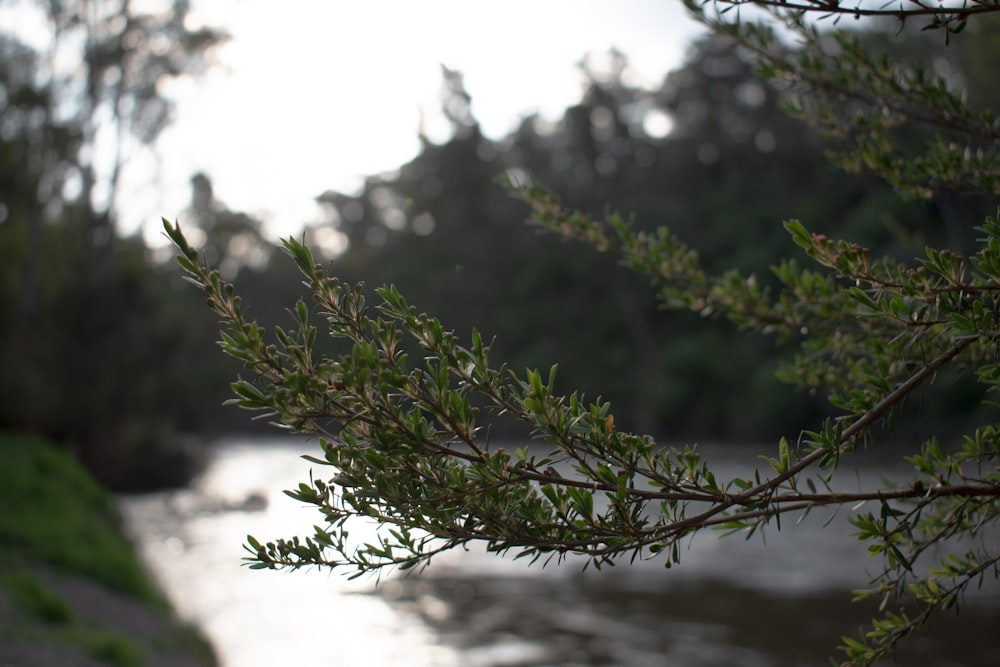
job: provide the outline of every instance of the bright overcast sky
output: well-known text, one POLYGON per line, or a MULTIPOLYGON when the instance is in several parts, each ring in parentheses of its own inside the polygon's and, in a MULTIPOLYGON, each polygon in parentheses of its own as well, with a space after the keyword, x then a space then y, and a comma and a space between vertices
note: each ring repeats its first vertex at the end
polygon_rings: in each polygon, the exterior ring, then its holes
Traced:
POLYGON ((365 175, 392 169, 415 156, 421 111, 433 133, 441 85, 440 64, 463 71, 476 116, 489 136, 502 137, 525 112, 538 111, 553 118, 580 96, 581 78, 576 65, 586 53, 601 53, 614 46, 626 53, 639 82, 655 86, 666 72, 678 65, 698 26, 686 16, 679 0, 506 0, 486 3, 455 0, 310 1, 306 0, 196 0, 193 4, 198 22, 223 27, 233 39, 216 53, 219 66, 197 80, 181 80, 167 89, 178 100, 175 120, 158 141, 159 167, 135 163, 120 205, 124 232, 144 225, 147 239, 156 243, 159 216, 180 217, 190 197, 189 177, 199 169, 211 176, 217 197, 230 208, 261 216, 273 236, 294 233, 318 217, 314 198, 328 188, 351 192, 365 175))

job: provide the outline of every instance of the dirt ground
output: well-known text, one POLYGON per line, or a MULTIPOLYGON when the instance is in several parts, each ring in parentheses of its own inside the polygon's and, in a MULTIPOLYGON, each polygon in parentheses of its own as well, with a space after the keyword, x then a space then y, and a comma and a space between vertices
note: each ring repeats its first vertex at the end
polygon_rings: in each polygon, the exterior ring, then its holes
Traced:
POLYGON ((60 622, 44 622, 17 609, 9 592, 0 587, 0 667, 153 667, 212 667, 215 663, 210 647, 194 630, 171 615, 109 590, 96 583, 39 569, 31 571, 39 582, 73 609, 73 620, 60 622))

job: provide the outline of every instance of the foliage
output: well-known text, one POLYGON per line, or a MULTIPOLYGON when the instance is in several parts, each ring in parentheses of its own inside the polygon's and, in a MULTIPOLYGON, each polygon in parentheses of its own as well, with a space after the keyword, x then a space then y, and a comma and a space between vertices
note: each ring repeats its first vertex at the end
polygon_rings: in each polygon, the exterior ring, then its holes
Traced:
POLYGON ((112 497, 92 479, 72 457, 52 444, 37 437, 5 433, 0 438, 0 503, 6 509, 0 516, 0 564, 5 572, 12 575, 20 568, 30 565, 44 565, 98 582, 112 589, 162 608, 166 604, 148 579, 130 544, 121 534, 120 520, 112 497))
POLYGON ((33 576, 25 572, 6 573, 0 580, 10 594, 14 604, 19 610, 47 624, 60 625, 72 624, 77 618, 72 607, 33 576))
POLYGON ((11 603, 0 631, 0 645, 59 647, 56 656, 89 656, 105 664, 125 667, 143 664, 166 653, 191 657, 190 663, 216 665, 212 649, 194 629, 176 622, 164 597, 150 580, 129 540, 124 535, 114 498, 93 479, 71 455, 53 443, 25 434, 1 433, 0 438, 0 538, 0 596, 11 603), (139 636, 114 625, 122 622, 115 614, 133 613, 163 617, 163 628, 139 636), (93 588, 125 596, 118 606, 94 597, 93 588))
MULTIPOLYGON (((813 128, 780 110, 789 93, 757 75, 753 55, 722 36, 709 35, 693 42, 683 64, 649 89, 631 84, 628 59, 620 52, 607 53, 608 68, 598 69, 588 57, 581 66, 585 93, 555 121, 530 115, 506 136, 494 140, 479 133, 474 117, 456 125, 454 137, 440 146, 425 139, 420 154, 394 172, 370 177, 358 194, 323 193, 327 224, 307 231, 305 240, 322 252, 321 233, 342 235, 348 248, 332 259, 333 272, 344 281, 404 285, 407 297, 461 333, 476 327, 493 342, 493 357, 519 369, 560 363, 560 381, 587 393, 599 393, 617 406, 617 423, 628 430, 741 441, 768 439, 799 426, 801 414, 823 414, 827 407, 816 397, 791 392, 774 378, 774 367, 787 353, 759 336, 746 336, 719 322, 700 320, 657 308, 652 289, 614 260, 519 223, 530 210, 497 183, 497 174, 531 174, 570 206, 597 217, 611 208, 631 211, 642 229, 667 219, 675 236, 698 249, 707 270, 742 269, 768 279, 768 267, 794 251, 794 244, 775 221, 793 214, 805 216, 818 231, 844 233, 880 252, 903 256, 946 236, 935 221, 937 203, 902 202, 878 180, 838 172, 824 159, 822 139, 813 128), (910 239, 902 240, 892 230, 905 227, 910 239), (674 127, 667 136, 661 134, 667 117, 674 127)), ((276 260, 267 269, 274 277, 249 286, 241 276, 240 287, 261 321, 276 321, 260 312, 269 289, 287 279, 276 260)), ((443 97, 444 108, 465 108, 468 95, 450 81, 443 97)))
MULTIPOLYGON (((883 437, 882 428, 938 376, 970 377, 992 394, 1000 381, 997 292, 1000 288, 1000 217, 980 218, 969 256, 931 246, 912 264, 852 242, 835 240, 793 219, 784 224, 791 241, 812 261, 811 269, 790 258, 774 264, 772 281, 738 270, 707 271, 698 253, 667 227, 648 229, 618 215, 599 217, 567 209, 549 189, 521 176, 510 182, 541 227, 613 255, 652 280, 665 307, 724 316, 742 328, 800 347, 779 371, 784 381, 827 396, 837 413, 783 439, 752 476, 719 480, 694 447, 666 448, 650 437, 621 431, 608 401, 556 390, 557 369, 520 371, 492 362, 492 343, 475 329, 466 342, 414 306, 392 285, 379 289, 372 305, 362 288, 329 275, 304 244, 289 238, 283 243, 311 289, 314 306, 298 301, 292 329, 275 328, 275 343, 247 316, 234 289, 204 264, 176 225, 163 223, 180 252, 179 261, 223 321, 222 349, 245 364, 251 375, 233 384, 234 402, 294 431, 318 434, 322 455, 307 458, 331 469, 329 478, 312 478, 288 494, 317 508, 324 520, 313 535, 265 543, 248 537, 251 568, 345 567, 356 576, 394 565, 403 569, 425 566, 435 553, 480 541, 491 551, 547 562, 577 553, 596 568, 624 559, 659 558, 669 567, 679 562, 681 539, 705 528, 751 536, 788 515, 844 506, 852 508, 851 523, 882 571, 857 598, 880 597, 880 615, 862 637, 843 639, 848 664, 872 664, 937 612, 957 606, 966 590, 1000 574, 995 522, 1000 514, 1000 428, 993 411, 952 447, 925 430, 923 444, 907 453, 915 474, 908 484, 845 492, 837 486, 846 456, 858 456, 883 437), (545 445, 506 451, 492 443, 490 426, 500 417, 520 422, 523 436, 545 445), (316 355, 314 315, 322 317, 330 335, 350 345, 342 355, 316 355), (365 545, 348 538, 352 518, 374 519, 386 528, 365 545)), ((843 139, 839 163, 884 177, 905 195, 924 197, 953 189, 1000 196, 995 117, 970 111, 944 80, 930 78, 914 65, 872 57, 862 36, 820 32, 792 8, 773 11, 803 46, 789 49, 762 23, 721 23, 717 16, 702 15, 707 23, 757 55, 766 73, 795 85, 792 110, 843 139), (901 138, 900 129, 913 120, 931 128, 932 140, 910 153, 925 129, 901 138)), ((932 11, 953 32, 961 26, 932 11)))
POLYGON ((34 576, 26 571, 13 571, 0 576, 0 585, 7 590, 18 613, 26 617, 27 621, 16 619, 6 627, 4 639, 38 641, 43 637, 47 641, 64 645, 78 645, 89 655, 105 664, 117 667, 130 667, 144 665, 141 650, 128 638, 121 634, 92 627, 86 627, 72 606, 34 576), (32 630, 31 621, 37 621, 43 629, 32 630))
POLYGON ((79 192, 78 204, 86 211, 87 246, 97 250, 114 242, 115 205, 124 167, 138 148, 152 143, 169 122, 173 103, 162 91, 165 80, 203 70, 209 50, 226 37, 209 27, 192 27, 190 3, 183 0, 139 4, 124 0, 96 4, 85 2, 44 2, 24 0, 17 9, 29 17, 35 12, 46 29, 31 48, 7 31, 0 35, 5 47, 33 60, 34 68, 26 71, 17 65, 18 77, 34 86, 39 112, 29 117, 11 112, 6 119, 29 142, 50 150, 39 150, 29 165, 29 173, 44 172, 47 177, 37 187, 38 202, 48 204, 42 218, 58 217, 64 190, 79 192), (54 124, 66 129, 62 143, 51 143, 47 133, 54 124))
POLYGON ((39 243, 47 268, 39 277, 31 310, 22 320, 18 315, 19 276, 32 259, 16 227, 0 227, 0 250, 7 261, 0 269, 0 300, 5 312, 0 318, 0 361, 6 371, 0 379, 0 424, 3 428, 30 431, 66 444, 104 484, 120 490, 164 487, 185 482, 197 468, 197 460, 176 435, 177 428, 195 428, 203 418, 205 402, 222 400, 183 371, 199 353, 198 338, 210 332, 210 317, 201 315, 196 300, 179 291, 174 272, 149 265, 143 246, 134 239, 119 240, 114 247, 115 271, 107 275, 86 271, 87 251, 81 241, 85 226, 67 218, 60 225, 46 226, 39 243))
POLYGON ((28 15, 35 10, 50 30, 30 43, 7 30, 0 30, 0 126, 0 256, 0 368, 0 428, 33 432, 66 445, 104 484, 119 489, 146 489, 181 484, 190 479, 198 462, 179 440, 176 431, 197 429, 216 396, 183 371, 206 345, 197 345, 212 326, 194 301, 178 294, 175 272, 152 266, 141 240, 117 235, 115 201, 125 163, 141 145, 152 141, 170 118, 171 101, 162 95, 165 80, 201 69, 208 49, 222 37, 208 29, 184 27, 189 3, 52 3, 24 2, 16 9, 28 15))
POLYGON ((903 23, 909 19, 926 20, 923 30, 945 29, 947 35, 963 32, 971 17, 997 11, 1000 7, 995 0, 972 0, 965 2, 944 2, 932 5, 921 0, 905 0, 897 5, 872 5, 858 1, 842 3, 838 0, 732 0, 715 0, 714 4, 724 12, 744 6, 763 8, 781 13, 791 13, 801 16, 817 14, 824 18, 846 16, 858 19, 864 17, 891 18, 903 23))
POLYGON ((873 173, 885 179, 904 196, 928 198, 940 192, 993 192, 998 178, 997 168, 1000 146, 995 111, 989 109, 977 112, 966 103, 953 78, 935 74, 932 63, 910 56, 910 65, 903 66, 882 49, 872 49, 873 38, 863 33, 823 31, 801 14, 787 11, 775 14, 784 28, 792 32, 801 43, 793 51, 782 45, 772 24, 723 23, 703 15, 705 22, 716 30, 730 35, 760 58, 764 76, 792 85, 799 93, 789 106, 791 111, 842 141, 844 149, 830 155, 844 170, 873 173), (918 141, 907 141, 903 131, 917 127, 927 130, 918 141))
POLYGON ((84 641, 89 654, 98 660, 113 667, 141 667, 144 663, 144 657, 142 651, 126 636, 116 633, 99 633, 95 632, 86 637, 84 641))

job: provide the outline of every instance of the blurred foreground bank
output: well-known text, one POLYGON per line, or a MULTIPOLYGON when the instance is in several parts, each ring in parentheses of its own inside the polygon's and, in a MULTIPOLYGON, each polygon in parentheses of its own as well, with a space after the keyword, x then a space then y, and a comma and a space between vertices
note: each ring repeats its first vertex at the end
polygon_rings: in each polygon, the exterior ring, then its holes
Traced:
POLYGON ((123 535, 115 501, 66 451, 32 436, 0 434, 0 567, 0 665, 22 667, 212 667, 217 664, 211 647, 194 628, 180 621, 142 567, 130 542, 123 535))

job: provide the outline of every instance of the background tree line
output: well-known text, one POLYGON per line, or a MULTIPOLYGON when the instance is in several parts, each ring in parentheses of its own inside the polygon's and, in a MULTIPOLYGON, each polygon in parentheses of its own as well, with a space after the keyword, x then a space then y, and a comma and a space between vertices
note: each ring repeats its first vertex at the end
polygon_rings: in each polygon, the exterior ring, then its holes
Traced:
MULTIPOLYGON (((957 220, 982 217, 992 204, 981 198, 941 195, 930 201, 901 201, 887 184, 875 177, 846 174, 832 166, 824 153, 828 145, 819 132, 784 112, 788 93, 758 76, 754 58, 721 36, 708 36, 691 45, 685 63, 651 91, 630 83, 627 57, 618 51, 580 63, 585 92, 554 122, 530 114, 508 135, 497 141, 482 136, 460 74, 444 69, 442 107, 452 126, 452 139, 441 146, 424 139, 422 153, 395 172, 369 178, 360 194, 324 193, 318 200, 328 207, 329 222, 349 239, 348 250, 334 261, 333 270, 345 279, 399 285, 413 302, 465 336, 475 323, 487 335, 498 335, 495 352, 514 368, 537 367, 552 362, 586 359, 586 364, 561 364, 562 381, 611 401, 622 424, 637 431, 740 441, 774 436, 804 417, 828 408, 810 395, 794 395, 774 377, 780 354, 768 340, 747 338, 727 325, 693 321, 687 314, 656 310, 649 290, 615 262, 522 225, 527 212, 498 182, 498 173, 517 179, 526 174, 555 191, 568 207, 598 216, 610 210, 629 211, 645 230, 664 224, 699 252, 710 270, 736 269, 769 280, 769 268, 793 248, 779 221, 795 216, 890 256, 907 259, 921 252, 926 243, 940 243, 960 252, 969 237, 957 220)), ((975 97, 992 88, 974 64, 996 46, 984 33, 962 46, 908 36, 889 47, 921 54, 930 67, 958 72, 975 97)), ((950 419, 974 401, 954 386, 940 402, 923 408, 950 419)))
MULTIPOLYGON (((931 241, 962 251, 963 231, 935 220, 981 219, 990 202, 950 195, 925 202, 900 202, 888 187, 872 177, 843 175, 828 164, 823 136, 781 110, 789 92, 759 78, 752 55, 715 36, 693 43, 684 64, 651 90, 632 84, 624 52, 582 61, 582 97, 554 121, 531 115, 500 140, 482 135, 460 72, 443 69, 442 110, 451 125, 451 138, 439 144, 422 135, 422 150, 393 173, 370 176, 360 192, 319 194, 328 222, 305 230, 307 242, 339 233, 347 248, 331 258, 333 270, 347 281, 398 284, 418 308, 434 313, 463 336, 476 324, 487 336, 497 335, 495 355, 515 368, 586 358, 588 364, 563 364, 565 383, 612 401, 623 428, 743 441, 768 436, 828 408, 815 397, 791 392, 773 378, 779 355, 771 344, 655 308, 651 291, 608 259, 523 226, 528 210, 497 183, 500 175, 530 174, 556 191, 568 205, 598 215, 609 209, 633 211, 640 226, 668 225, 699 250, 710 269, 737 268, 768 280, 768 267, 792 247, 778 221, 794 215, 886 254, 910 258, 931 241)), ((246 424, 238 410, 219 408, 239 365, 220 357, 213 344, 215 323, 198 296, 182 288, 174 266, 157 264, 139 238, 122 236, 115 230, 117 183, 130 146, 150 144, 169 120, 169 103, 157 91, 157 81, 204 67, 211 47, 225 38, 219 31, 185 29, 186 2, 174 2, 164 14, 138 14, 124 2, 104 16, 84 15, 83 3, 39 4, 51 24, 54 48, 79 48, 80 70, 39 75, 52 52, 37 51, 9 33, 0 33, 3 107, 0 111, 0 365, 0 428, 36 431, 65 443, 106 483, 117 488, 144 488, 181 482, 194 472, 193 461, 177 434, 228 432, 246 424), (120 149, 109 163, 94 164, 92 149, 100 132, 113 134, 120 149)), ((291 261, 271 252, 259 221, 215 200, 208 175, 193 176, 191 207, 178 218, 204 232, 207 259, 235 279, 261 321, 281 321, 298 281, 291 261)), ((934 35, 889 46, 918 53, 932 68, 947 70, 984 104, 997 95, 988 65, 1000 47, 983 28, 946 48, 934 35)), ((974 389, 956 388, 924 408, 950 420, 975 403, 974 389)))

